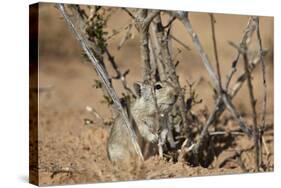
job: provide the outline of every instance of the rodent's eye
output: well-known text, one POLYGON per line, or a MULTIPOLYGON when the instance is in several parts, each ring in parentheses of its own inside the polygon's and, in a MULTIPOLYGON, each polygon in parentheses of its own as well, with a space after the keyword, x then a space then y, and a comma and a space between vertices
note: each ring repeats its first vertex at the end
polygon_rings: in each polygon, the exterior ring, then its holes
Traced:
POLYGON ((154 90, 158 90, 162 88, 162 85, 161 84, 157 84, 154 86, 154 90))

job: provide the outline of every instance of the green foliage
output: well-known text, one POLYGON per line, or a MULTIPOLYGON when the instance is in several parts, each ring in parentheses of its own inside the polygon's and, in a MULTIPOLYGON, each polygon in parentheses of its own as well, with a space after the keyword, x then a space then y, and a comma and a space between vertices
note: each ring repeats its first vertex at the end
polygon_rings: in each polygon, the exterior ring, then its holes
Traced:
POLYGON ((104 53, 107 46, 106 37, 108 34, 107 30, 106 32, 105 30, 108 18, 107 20, 107 17, 105 11, 102 7, 96 5, 94 14, 93 16, 88 24, 88 26, 86 29, 87 35, 88 33, 89 39, 90 41, 94 42, 100 53, 100 55, 104 53))
POLYGON ((103 104, 108 104, 106 105, 110 106, 114 104, 112 98, 106 95, 103 95, 103 100, 100 102, 103 104))
POLYGON ((93 84, 93 88, 94 86, 97 90, 98 89, 102 88, 102 82, 99 80, 93 80, 96 82, 93 84))

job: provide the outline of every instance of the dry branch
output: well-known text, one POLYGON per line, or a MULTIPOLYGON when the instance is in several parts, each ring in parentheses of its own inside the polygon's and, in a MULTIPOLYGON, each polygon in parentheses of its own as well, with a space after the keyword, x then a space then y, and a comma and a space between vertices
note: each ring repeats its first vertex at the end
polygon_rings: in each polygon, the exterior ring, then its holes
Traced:
POLYGON ((150 61, 149 48, 149 39, 148 32, 146 31, 141 31, 140 34, 140 38, 141 48, 140 46, 141 51, 141 55, 142 61, 143 61, 145 66, 144 67, 144 72, 143 79, 146 80, 151 80, 152 78, 152 74, 150 61))
POLYGON ((127 8, 123 7, 122 10, 123 10, 133 19, 135 19, 135 17, 127 8))
MULTIPOLYGON (((150 35, 149 42, 150 57, 151 63, 151 67, 152 77, 155 78, 156 82, 157 81, 162 79, 159 79, 159 72, 158 67, 159 63, 160 63, 158 58, 157 57, 157 50, 155 46, 152 41, 152 37, 150 35)), ((163 69, 162 70, 163 72, 163 69)))
POLYGON ((176 42, 182 46, 187 50, 189 51, 192 49, 184 43, 179 39, 173 35, 171 34, 170 33, 170 37, 176 42))
POLYGON ((140 9, 136 14, 134 17, 135 17, 135 23, 136 27, 139 32, 140 36, 140 44, 141 54, 141 58, 144 64, 144 72, 143 79, 148 81, 151 80, 152 80, 152 74, 150 61, 149 46, 149 31, 148 33, 149 26, 152 21, 157 14, 159 14, 160 11, 159 10, 155 11, 157 10, 150 11, 146 9, 140 9))
POLYGON ((225 93, 223 93, 222 98, 223 101, 226 107, 230 112, 239 124, 241 130, 246 133, 249 137, 252 135, 252 130, 246 126, 245 122, 238 110, 237 111, 233 104, 230 97, 225 93))
POLYGON ((157 21, 152 22, 151 26, 150 35, 151 46, 153 47, 153 51, 155 52, 155 59, 157 64, 157 68, 160 80, 167 80, 167 75, 165 71, 166 70, 165 67, 164 60, 162 56, 162 52, 161 43, 160 45, 162 38, 160 38, 163 36, 158 34, 159 30, 157 23, 160 23, 158 16, 154 19, 157 21))
POLYGON ((225 88, 227 92, 231 81, 233 77, 233 76, 237 70, 236 68, 241 54, 244 54, 245 52, 244 48, 250 43, 251 39, 252 36, 256 28, 256 26, 253 20, 253 17, 250 17, 248 21, 248 23, 244 31, 244 33, 240 43, 239 46, 236 46, 235 43, 230 42, 230 46, 231 45, 237 49, 237 54, 235 59, 232 63, 232 66, 230 71, 227 77, 226 86, 225 88))
MULTIPOLYGON (((229 91, 231 98, 235 97, 245 81, 247 77, 245 72, 241 74, 236 81, 236 82, 233 86, 231 90, 229 91)), ((261 62, 261 60, 260 56, 256 58, 255 58, 252 63, 250 63, 249 67, 249 71, 251 72, 256 68, 257 64, 261 62)), ((268 52, 264 52, 265 55, 268 52)))
POLYGON ((242 132, 238 131, 224 132, 226 131, 216 131, 214 132, 210 132, 209 135, 212 136, 225 135, 225 136, 230 135, 238 135, 236 136, 246 135, 242 132))
POLYGON ((76 38, 87 55, 91 62, 94 66, 100 78, 108 93, 108 94, 112 99, 115 105, 116 109, 121 115, 123 118, 125 122, 126 129, 128 132, 130 136, 133 145, 136 152, 140 158, 142 160, 144 159, 143 158, 141 150, 137 142, 135 133, 132 129, 128 116, 126 112, 123 108, 119 99, 115 91, 111 86, 108 76, 106 75, 104 70, 102 66, 96 58, 90 48, 87 41, 75 26, 72 22, 65 10, 64 5, 62 4, 58 4, 57 7, 64 18, 67 24, 74 33, 76 38))
MULTIPOLYGON (((216 63, 218 71, 217 75, 209 61, 209 59, 203 48, 199 39, 197 35, 194 31, 188 17, 188 13, 184 12, 176 12, 177 16, 184 26, 186 30, 190 35, 194 44, 194 45, 202 60, 202 62, 206 69, 212 81, 213 86, 215 89, 218 96, 215 107, 215 109, 209 117, 207 123, 206 123, 194 148, 193 152, 195 155, 198 163, 198 156, 200 148, 208 132, 208 128, 212 122, 216 120, 220 114, 224 111, 225 106, 239 124, 241 130, 247 134, 250 138, 252 135, 252 130, 246 126, 246 124, 244 120, 239 112, 232 103, 232 98, 227 92, 223 90, 221 83, 221 79, 220 74, 218 57, 216 47, 216 40, 214 30, 215 32, 214 25, 214 19, 211 15, 212 36, 214 45, 214 50, 216 59, 216 63)), ((234 70, 237 65, 233 66, 234 70)), ((229 79, 231 79, 232 73, 229 79)), ((238 60, 239 56, 237 59, 238 60)))
MULTIPOLYGON (((255 160, 256 170, 259 171, 260 161, 260 144, 259 133, 257 125, 257 120, 256 105, 256 101, 254 95, 254 91, 253 87, 251 74, 249 70, 249 62, 248 58, 247 53, 244 53, 243 56, 244 63, 244 67, 247 79, 247 84, 249 92, 250 101, 253 115, 252 117, 253 119, 253 134, 255 146, 255 160)), ((246 52, 247 52, 247 48, 245 47, 244 47, 246 52)))
POLYGON ((126 33, 125 34, 118 45, 117 49, 120 50, 124 44, 128 39, 132 37, 132 33, 133 23, 131 23, 127 26, 129 27, 126 27, 126 33))
MULTIPOLYGON (((204 136, 208 133, 207 131, 209 126, 217 119, 218 119, 225 109, 225 106, 221 98, 218 98, 215 104, 215 107, 208 119, 200 135, 200 139, 201 140, 202 140, 204 136)), ((233 99, 241 88, 246 79, 246 73, 242 73, 238 78, 234 86, 229 95, 230 98, 233 99)), ((252 72, 260 61, 260 57, 259 57, 255 59, 251 64, 249 71, 252 72)), ((202 141, 200 141, 198 142, 200 143, 202 141)))
MULTIPOLYGON (((263 87, 263 98, 262 121, 261 129, 259 133, 260 133, 260 139, 259 143, 260 143, 260 147, 262 147, 262 145, 261 143, 263 143, 265 147, 267 155, 268 157, 268 150, 262 134, 263 134, 263 130, 265 129, 266 121, 266 117, 267 99, 267 90, 266 73, 266 68, 264 60, 264 56, 265 54, 263 48, 261 36, 260 31, 259 21, 259 17, 253 17, 255 18, 254 20, 256 24, 257 29, 256 30, 257 37, 258 41, 259 51, 259 56, 261 60, 262 68, 263 87)), ((262 153, 260 153, 260 162, 262 162, 262 153)), ((260 148, 260 152, 262 152, 262 148, 260 148)))
POLYGON ((220 89, 220 82, 218 77, 214 70, 209 61, 209 59, 203 48, 199 39, 197 35, 194 31, 190 22, 188 18, 188 14, 185 12, 177 12, 176 14, 183 24, 187 31, 190 35, 197 50, 199 54, 206 69, 212 80, 213 85, 215 89, 221 98, 227 108, 239 124, 241 129, 241 130, 245 131, 246 134, 251 135, 251 131, 250 130, 246 125, 242 117, 235 107, 232 103, 230 98, 227 93, 220 89))
POLYGON ((214 70, 210 63, 209 64, 209 59, 202 46, 197 34, 194 31, 190 22, 188 18, 188 13, 179 11, 180 12, 176 12, 177 17, 178 17, 184 26, 186 30, 190 35, 192 39, 194 45, 202 60, 202 62, 207 70, 209 75, 211 78, 213 86, 218 92, 219 90, 219 81, 217 75, 214 70))
POLYGON ((121 73, 117 64, 115 61, 114 57, 111 54, 107 48, 105 48, 105 53, 107 54, 109 61, 111 64, 116 73, 116 76, 111 78, 114 79, 119 79, 121 82, 124 88, 128 95, 130 95, 134 96, 134 92, 131 90, 127 84, 126 78, 127 74, 128 76, 129 70, 124 71, 124 73, 121 73))
POLYGON ((213 14, 208 14, 210 15, 211 23, 212 37, 214 49, 214 53, 216 62, 217 73, 219 82, 219 88, 221 92, 222 90, 221 75, 220 70, 220 66, 218 54, 217 44, 216 40, 215 27, 215 22, 216 22, 213 14))
MULTIPOLYGON (((202 45, 201 45, 197 35, 193 30, 186 13, 182 12, 177 14, 179 18, 191 36, 195 46, 201 57, 204 65, 209 74, 212 79, 214 87, 219 95, 219 97, 216 103, 216 110, 212 113, 204 127, 200 135, 200 138, 198 144, 195 148, 195 153, 198 154, 198 150, 202 141, 207 133, 207 130, 211 122, 216 118, 217 110, 222 108, 222 101, 226 107, 237 121, 239 122, 240 127, 248 136, 252 136, 254 138, 255 150, 255 160, 256 170, 259 171, 260 169, 260 163, 262 154, 260 149, 262 141, 262 138, 260 134, 261 131, 258 129, 257 124, 256 101, 254 97, 253 87, 251 79, 251 74, 249 61, 247 55, 247 46, 254 31, 259 22, 257 17, 251 17, 248 23, 247 28, 239 47, 233 46, 237 48, 238 53, 236 58, 232 65, 232 69, 228 77, 226 84, 226 90, 228 87, 232 77, 236 71, 236 66, 241 53, 243 56, 245 70, 245 74, 247 82, 251 104, 253 116, 253 124, 254 126, 252 130, 246 126, 245 122, 240 114, 236 109, 231 100, 232 98, 227 92, 223 91, 221 84, 221 78, 219 69, 219 65, 215 35, 214 18, 211 13, 212 39, 213 37, 214 50, 217 68, 218 74, 215 74, 206 54, 203 49, 202 45)), ((263 65, 262 69, 263 73, 264 96, 263 111, 263 125, 265 124, 266 104, 266 89, 265 70, 263 58, 263 52, 260 34, 257 28, 257 36, 259 43, 260 56, 260 60, 263 65)))
POLYGON ((242 130, 248 134, 250 133, 250 131, 245 125, 242 118, 239 114, 239 113, 235 108, 231 101, 231 99, 227 93, 224 93, 222 86, 221 76, 220 71, 220 67, 218 55, 217 45, 215 33, 215 19, 213 14, 210 14, 211 23, 212 37, 213 41, 215 58, 216 62, 218 79, 219 84, 220 94, 222 95, 222 99, 227 107, 238 121, 242 130))

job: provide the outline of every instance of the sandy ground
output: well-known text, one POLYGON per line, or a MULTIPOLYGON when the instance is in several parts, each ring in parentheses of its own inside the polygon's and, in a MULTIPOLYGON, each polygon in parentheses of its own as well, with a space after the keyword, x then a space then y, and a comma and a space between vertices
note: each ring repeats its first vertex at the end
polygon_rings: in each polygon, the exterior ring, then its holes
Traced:
MULTIPOLYGON (((39 94, 39 169, 40 185, 65 184, 145 179, 211 175, 240 173, 244 172, 236 160, 224 161, 230 156, 234 155, 237 149, 244 150, 252 147, 252 141, 245 136, 237 136, 229 145, 216 154, 210 165, 206 168, 198 166, 193 167, 181 162, 175 163, 160 159, 156 155, 143 162, 135 162, 125 167, 114 165, 108 160, 106 152, 106 144, 109 132, 110 126, 97 122, 90 126, 85 126, 83 120, 90 117, 84 108, 89 105, 95 108, 104 119, 109 120, 111 116, 109 107, 101 102, 103 93, 93 87, 94 81, 97 77, 92 67, 83 60, 79 46, 61 18, 56 9, 49 5, 40 7, 39 41, 40 45, 40 58, 39 79, 40 87, 47 89, 39 94)), ((186 85, 186 79, 195 81, 204 78, 196 88, 199 97, 203 99, 203 103, 196 106, 193 110, 193 114, 197 114, 206 107, 211 112, 214 102, 211 90, 207 81, 209 79, 192 45, 190 38, 184 31, 180 23, 176 23, 177 29, 172 32, 193 49, 189 52, 177 45, 183 52, 177 57, 180 62, 178 71, 182 85, 186 85)), ((224 78, 237 52, 226 43, 230 41, 239 42, 247 21, 247 17, 223 15, 216 15, 217 21, 218 45, 223 76, 224 78)), ((273 37, 273 18, 261 17, 261 30, 264 41, 264 47, 270 50, 266 60, 267 66, 268 96, 268 103, 267 128, 265 134, 265 141, 269 151, 269 155, 264 154, 265 161, 269 171, 273 170, 273 64, 272 57, 273 37)), ((141 70, 139 48, 137 47, 138 39, 137 33, 133 40, 129 40, 119 52, 116 48, 122 36, 118 36, 110 41, 109 46, 122 70, 130 68, 128 83, 130 87, 135 80, 141 80, 141 70)), ((212 61, 214 60, 210 36, 209 18, 207 14, 191 13, 191 21, 212 61)), ((261 112, 262 98, 262 80, 260 66, 253 73, 253 80, 257 102, 257 108, 259 113, 261 112)), ((235 99, 234 103, 240 111, 246 114, 250 113, 249 97, 245 85, 235 99)), ((253 150, 251 149, 241 154, 241 159, 250 173, 254 168, 254 157, 253 150)), ((117 12, 115 20, 107 24, 114 28, 120 28, 126 24, 128 20, 122 12, 117 12), (125 19, 118 19, 121 15, 125 19)), ((234 121, 230 120, 225 124, 230 130, 238 127, 234 121)), ((113 82, 119 95, 122 91, 120 83, 113 82)), ((224 113, 221 123, 225 117, 229 117, 229 113, 224 113)), ((245 116, 247 122, 251 122, 249 116, 245 116)))

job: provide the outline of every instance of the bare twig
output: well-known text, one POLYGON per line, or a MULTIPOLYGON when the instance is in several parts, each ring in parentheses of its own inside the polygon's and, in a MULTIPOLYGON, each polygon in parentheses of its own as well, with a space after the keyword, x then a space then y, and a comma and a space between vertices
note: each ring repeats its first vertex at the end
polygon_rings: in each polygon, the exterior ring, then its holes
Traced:
POLYGON ((92 107, 90 106, 86 106, 86 110, 90 113, 96 118, 100 120, 104 123, 105 121, 103 117, 92 107))
MULTIPOLYGON (((260 163, 260 141, 259 137, 260 137, 257 125, 257 120, 256 105, 256 101, 254 95, 252 80, 250 71, 249 70, 249 61, 247 55, 247 53, 244 53, 243 55, 245 74, 246 72, 248 91, 249 89, 249 94, 251 105, 253 116, 253 126, 254 126, 253 130, 253 134, 255 146, 255 160, 256 170, 259 171, 260 163)), ((246 46, 245 48, 244 46, 245 50, 247 50, 246 46)))
POLYGON ((134 24, 130 23, 129 24, 118 29, 117 30, 113 29, 111 35, 107 36, 107 41, 108 41, 114 37, 121 33, 125 30, 128 30, 126 31, 130 30, 131 27, 132 29, 132 25, 134 24))
POLYGON ((148 30, 149 26, 152 21, 153 18, 158 14, 159 14, 159 11, 155 12, 156 11, 151 12, 146 9, 140 9, 136 14, 135 19, 135 23, 136 27, 139 32, 140 36, 140 43, 141 57, 145 67, 144 68, 144 72, 143 79, 148 81, 152 79, 151 65, 150 63, 149 44, 149 34, 148 30))
POLYGON ((129 70, 127 70, 123 73, 121 73, 117 64, 115 61, 114 57, 112 56, 107 47, 105 49, 105 53, 107 54, 109 61, 111 64, 116 73, 116 76, 111 78, 116 79, 120 79, 121 82, 123 86, 127 93, 128 94, 132 95, 133 96, 134 96, 134 92, 131 90, 127 84, 126 78, 127 74, 128 76, 129 70))
MULTIPOLYGON (((198 144, 195 148, 195 152, 197 150, 200 145, 201 141, 208 132, 207 133, 208 128, 215 120, 219 118, 222 113, 224 112, 225 108, 225 106, 221 98, 218 98, 216 102, 215 107, 213 111, 209 117, 202 131, 201 130, 200 138, 198 144)), ((246 73, 242 73, 238 78, 236 83, 230 93, 230 98, 232 99, 236 96, 238 92, 241 88, 246 79, 246 73)), ((251 64, 249 71, 252 72, 256 66, 260 61, 260 57, 259 57, 255 59, 251 64)))
POLYGON ((176 16, 170 16, 170 17, 167 24, 164 26, 163 27, 163 28, 167 28, 171 26, 174 21, 176 20, 176 16))
POLYGON ((269 149, 266 143, 264 136, 262 134, 261 139, 262 137, 262 143, 265 149, 267 157, 268 155, 269 157, 270 151, 269 153, 269 149))
POLYGON ((135 19, 135 17, 127 8, 123 7, 122 10, 123 10, 133 19, 135 19))
MULTIPOLYGON (((231 90, 229 91, 230 95, 232 98, 235 97, 245 81, 247 77, 246 78, 246 74, 245 72, 241 74, 236 81, 236 82, 233 86, 231 90)), ((258 57, 253 60, 253 61, 249 66, 249 71, 252 72, 254 70, 258 63, 262 62, 261 61, 260 57, 258 57)), ((267 53, 266 51, 265 54, 267 53)))
POLYGON ((187 50, 189 51, 192 49, 184 43, 179 39, 173 35, 171 34, 170 33, 170 37, 175 41, 182 46, 187 50))
POLYGON ((159 61, 158 63, 159 59, 157 57, 156 52, 157 54, 157 50, 156 50, 152 41, 152 37, 150 35, 149 42, 149 46, 150 54, 151 66, 152 78, 154 78, 157 82, 159 79, 159 72, 158 67, 159 61))
POLYGON ((176 14, 177 16, 183 24, 186 30, 190 35, 192 39, 193 43, 201 58, 203 63, 211 78, 213 86, 218 92, 219 90, 219 84, 218 77, 213 68, 209 62, 209 59, 202 46, 197 34, 194 31, 190 22, 188 18, 188 13, 186 12, 177 11, 176 14))
POLYGON ((150 33, 150 40, 153 53, 154 58, 155 58, 154 60, 157 66, 158 75, 160 80, 167 80, 167 76, 165 70, 165 66, 163 62, 163 59, 161 53, 161 47, 157 33, 157 29, 158 30, 156 23, 155 25, 155 22, 152 22, 150 33))
POLYGON ((149 50, 149 36, 147 31, 141 31, 140 34, 140 39, 141 45, 140 50, 141 48, 141 53, 142 61, 143 61, 145 66, 144 68, 144 72, 143 79, 146 80, 150 80, 152 79, 151 74, 152 74, 151 69, 150 59, 149 50))
MULTIPOLYGON (((238 58, 239 60, 240 55, 246 53, 246 50, 245 49, 240 46, 242 45, 238 45, 231 41, 227 42, 229 43, 229 45, 236 49, 238 51, 239 57, 238 55, 234 61, 234 62, 238 63, 238 58)), ((236 68, 235 66, 233 69, 236 68)), ((231 71, 233 71, 232 69, 231 71)))
POLYGON ((215 28, 215 22, 216 22, 213 14, 208 14, 210 15, 211 23, 212 37, 214 49, 214 53, 216 62, 217 73, 219 82, 219 88, 221 92, 222 90, 221 75, 220 70, 220 66, 218 54, 217 45, 216 39, 215 28))
POLYGON ((120 50, 121 48, 127 40, 131 37, 132 37, 132 33, 133 23, 130 23, 126 29, 127 30, 125 34, 122 38, 119 44, 118 45, 117 49, 120 50))
POLYGON ((234 116, 239 122, 241 129, 248 134, 249 134, 249 130, 245 125, 242 119, 242 118, 236 110, 229 97, 228 94, 224 93, 223 90, 221 80, 220 68, 219 63, 217 47, 215 33, 215 25, 214 27, 215 20, 213 14, 210 14, 211 19, 212 35, 213 42, 214 46, 215 60, 216 58, 217 71, 219 83, 219 87, 222 98, 224 102, 227 107, 231 112, 234 116))
POLYGON ((143 21, 142 25, 142 29, 147 30, 150 24, 155 17, 160 14, 160 10, 152 10, 150 11, 149 11, 146 17, 143 21))
POLYGON ((90 48, 87 41, 75 26, 70 19, 67 13, 66 12, 63 4, 58 4, 57 6, 60 12, 63 16, 67 24, 74 33, 76 38, 79 42, 81 46, 94 66, 99 76, 109 95, 112 99, 115 105, 116 105, 116 109, 122 116, 125 122, 126 129, 128 132, 133 145, 136 152, 142 161, 144 159, 143 158, 141 150, 136 140, 136 136, 132 128, 126 112, 123 108, 119 99, 115 91, 111 86, 108 78, 102 66, 96 58, 90 48))
MULTIPOLYGON (((255 20, 257 25, 257 35, 259 46, 259 53, 260 59, 262 66, 263 83, 264 89, 263 109, 263 113, 266 114, 267 95, 267 91, 266 74, 266 69, 264 59, 265 54, 263 49, 261 37, 259 23, 259 19, 258 16, 255 20)), ((263 126, 265 126, 265 115, 263 115, 263 126)))
POLYGON ((226 107, 231 113, 236 120, 239 124, 241 130, 246 133, 249 137, 252 135, 252 130, 246 126, 245 122, 242 117, 240 113, 237 111, 232 102, 230 97, 225 92, 222 96, 222 99, 226 107))
POLYGON ((183 162, 185 161, 184 157, 191 151, 192 151, 195 146, 195 144, 192 144, 188 147, 187 148, 188 143, 188 139, 184 139, 186 140, 182 143, 181 148, 178 152, 179 152, 178 161, 183 162))
POLYGON ((210 137, 211 136, 226 135, 237 135, 238 136, 245 135, 245 133, 237 131, 225 132, 227 131, 217 131, 213 132, 209 132, 210 137))
MULTIPOLYGON (((261 143, 264 143, 265 148, 267 152, 267 157, 269 152, 268 151, 266 143, 264 142, 263 133, 264 128, 265 130, 266 121, 266 117, 267 99, 267 90, 266 73, 266 68, 264 60, 264 53, 261 36, 260 31, 259 21, 259 17, 254 17, 257 29, 256 32, 258 41, 259 51, 259 56, 261 60, 262 68, 263 87, 263 100, 262 119, 262 123, 260 133, 260 140, 259 142, 261 147, 262 147, 261 143)), ((260 162, 264 161, 263 160, 262 157, 262 153, 260 153, 260 162)), ((262 152, 262 148, 260 148, 261 151, 259 152, 262 152)))
POLYGON ((253 17, 250 17, 242 38, 240 43, 239 46, 236 46, 234 43, 230 42, 230 46, 231 45, 237 49, 237 54, 235 59, 232 63, 231 69, 229 73, 228 74, 226 83, 226 87, 225 88, 227 92, 231 81, 233 77, 233 76, 237 70, 236 68, 241 54, 245 53, 244 48, 245 47, 250 43, 251 39, 252 36, 256 28, 256 27, 253 21, 253 17))

